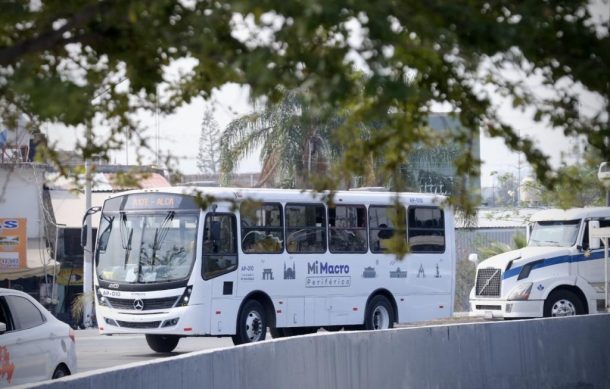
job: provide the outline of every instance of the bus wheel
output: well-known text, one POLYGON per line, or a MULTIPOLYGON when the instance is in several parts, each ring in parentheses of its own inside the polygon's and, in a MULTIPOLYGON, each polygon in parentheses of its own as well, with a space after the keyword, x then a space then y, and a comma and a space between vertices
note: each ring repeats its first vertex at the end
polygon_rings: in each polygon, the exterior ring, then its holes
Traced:
POLYGON ((145 337, 148 344, 151 349, 156 352, 163 353, 169 353, 173 351, 176 347, 179 341, 180 337, 176 335, 160 335, 146 334, 145 337))
POLYGON ((544 317, 558 317, 580 315, 584 313, 582 302, 576 294, 567 290, 556 290, 549 295, 544 304, 544 317))
POLYGON ((394 324, 394 312, 391 304, 385 296, 381 295, 377 295, 372 298, 367 306, 364 324, 364 328, 367 330, 375 330, 392 328, 394 324))
POLYGON ((237 321, 236 334, 232 337, 234 345, 257 342, 265 339, 266 335, 267 321, 265 315, 265 311, 262 305, 257 300, 249 300, 244 305, 240 311, 237 321))

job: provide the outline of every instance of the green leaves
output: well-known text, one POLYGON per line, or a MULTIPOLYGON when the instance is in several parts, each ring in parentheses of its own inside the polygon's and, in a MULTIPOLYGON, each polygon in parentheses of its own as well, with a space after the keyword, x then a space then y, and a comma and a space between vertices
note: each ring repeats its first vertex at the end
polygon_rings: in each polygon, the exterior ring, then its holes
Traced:
MULTIPOLYGON (((183 2, 175 0, 119 0, 43 2, 39 7, 18 0, 4 1, 0 21, 0 104, 16 105, 39 123, 58 121, 70 125, 91 124, 96 117, 111 127, 113 135, 128 127, 136 137, 142 130, 132 114, 140 109, 170 112, 197 96, 208 97, 213 89, 229 82, 248 85, 253 101, 265 95, 273 104, 283 100, 288 90, 304 89, 325 112, 339 112, 344 120, 331 132, 346 155, 337 174, 347 178, 362 171, 361 161, 380 160, 379 176, 395 177, 399 166, 416 143, 432 144, 435 140, 419 129, 429 113, 440 104, 455 112, 466 131, 449 136, 466 151, 481 131, 504 139, 512 149, 522 152, 546 186, 551 186, 559 179, 551 171, 545 156, 530 142, 518 139, 513 123, 502 121, 496 113, 498 106, 483 90, 498 89, 515 107, 571 136, 586 135, 592 148, 610 156, 609 130, 607 118, 610 78, 610 38, 591 22, 590 7, 586 0, 522 1, 445 0, 396 2, 392 0, 306 1, 248 0, 183 2), (188 73, 170 80, 165 68, 180 59, 195 63, 188 73), (506 77, 512 72, 530 77, 535 75, 551 93, 541 94, 528 84, 506 77), (592 93, 596 103, 590 116, 581 113, 582 89, 592 93), (382 123, 367 135, 363 135, 359 123, 382 123), (248 21, 239 28, 236 20, 248 21)), ((456 169, 466 175, 476 175, 480 162, 464 152, 456 169)), ((453 198, 470 210, 473 204, 467 196, 453 198)), ((262 134, 253 132, 249 136, 262 141, 287 141, 280 138, 264 140, 262 134)), ((287 156, 276 150, 268 161, 278 161, 287 156)))

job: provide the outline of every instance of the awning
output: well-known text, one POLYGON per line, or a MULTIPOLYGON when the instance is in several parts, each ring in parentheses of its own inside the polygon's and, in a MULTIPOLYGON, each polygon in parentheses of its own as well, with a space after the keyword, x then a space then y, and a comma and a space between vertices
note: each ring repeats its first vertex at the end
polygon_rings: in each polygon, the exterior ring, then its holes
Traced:
POLYGON ((60 263, 56 263, 50 256, 41 238, 37 238, 35 239, 29 239, 27 247, 27 267, 25 268, 3 270, 0 274, 0 281, 5 280, 15 280, 23 278, 36 277, 42 277, 46 274, 52 276, 59 273, 60 267, 60 263))
MULTIPOLYGON (((86 210, 85 201, 85 195, 81 193, 77 193, 66 190, 50 190, 49 192, 55 217, 56 223, 67 228, 82 228, 82 220, 86 210)), ((104 202, 111 194, 109 193, 92 193, 91 206, 102 206, 104 202)), ((97 227, 99 223, 100 214, 97 213, 92 216, 92 226, 97 227)))

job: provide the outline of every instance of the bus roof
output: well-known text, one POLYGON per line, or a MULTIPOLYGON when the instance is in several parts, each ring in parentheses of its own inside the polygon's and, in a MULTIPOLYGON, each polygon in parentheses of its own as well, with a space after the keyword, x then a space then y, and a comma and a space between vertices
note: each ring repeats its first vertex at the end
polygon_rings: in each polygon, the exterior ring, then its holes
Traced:
MULTIPOLYGON (((221 199, 241 201, 247 199, 281 202, 300 202, 323 201, 330 192, 317 192, 309 190, 265 188, 241 188, 219 187, 176 186, 170 187, 154 188, 128 191, 115 194, 112 198, 124 195, 140 193, 165 193, 191 195, 211 196, 221 199)), ((341 203, 352 204, 356 203, 371 204, 379 203, 386 204, 394 199, 397 194, 403 204, 424 205, 440 205, 447 197, 435 194, 423 193, 399 192, 360 190, 334 191, 334 201, 337 205, 341 203)))

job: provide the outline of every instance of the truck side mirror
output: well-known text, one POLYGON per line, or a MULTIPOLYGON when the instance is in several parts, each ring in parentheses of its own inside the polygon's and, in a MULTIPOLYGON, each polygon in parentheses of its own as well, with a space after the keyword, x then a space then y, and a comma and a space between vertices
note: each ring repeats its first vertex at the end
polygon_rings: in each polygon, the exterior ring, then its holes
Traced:
POLYGON ((478 262, 478 254, 476 253, 471 253, 470 255, 469 253, 468 259, 469 261, 474 263, 475 264, 479 263, 478 262))
POLYGON ((589 229, 589 249, 592 250, 600 249, 601 247, 601 239, 598 237, 592 237, 590 232, 594 229, 600 228, 600 222, 597 220, 590 220, 588 225, 589 229))

